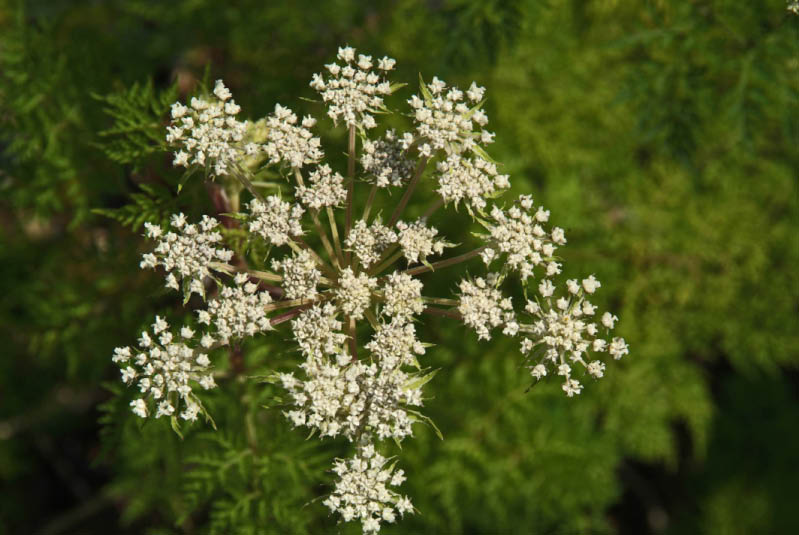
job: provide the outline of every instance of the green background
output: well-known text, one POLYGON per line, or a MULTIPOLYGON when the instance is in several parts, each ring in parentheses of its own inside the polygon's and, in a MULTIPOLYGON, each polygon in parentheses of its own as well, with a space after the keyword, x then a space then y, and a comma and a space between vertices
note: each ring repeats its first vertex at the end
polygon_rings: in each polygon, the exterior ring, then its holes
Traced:
MULTIPOLYGON (((421 426, 404 446, 399 459, 409 478, 403 487, 421 513, 383 530, 389 533, 789 533, 799 531, 796 509, 799 480, 799 207, 799 18, 786 11, 785 2, 566 0, 293 1, 127 0, 98 2, 3 0, 0 8, 0 533, 351 533, 357 526, 337 526, 316 498, 330 488, 329 459, 345 452, 345 443, 305 441, 268 402, 275 392, 253 381, 235 381, 209 395, 219 433, 194 425, 183 442, 161 422, 142 426, 130 414, 111 355, 114 346, 130 344, 156 313, 179 319, 183 309, 155 274, 137 269, 145 244, 134 217, 182 210, 194 216, 212 211, 199 178, 173 197, 180 175, 160 147, 165 106, 197 88, 197 80, 224 78, 247 117, 260 118, 278 103, 323 115, 307 84, 342 44, 399 61, 394 80, 410 82, 404 98, 413 93, 419 73, 465 87, 473 80, 487 88, 489 128, 498 135, 489 152, 510 174, 514 193, 531 193, 567 231, 566 275, 600 278, 599 304, 614 311, 632 352, 574 400, 565 398, 554 380, 527 392, 515 342, 479 343, 461 327, 439 319, 425 323, 421 338, 436 344, 425 359, 442 370, 427 387, 426 409, 446 439, 421 426)), ((258 340, 244 348, 249 371, 295 363, 278 342, 258 340)), ((341 142, 345 133, 322 120, 325 143, 341 142)))

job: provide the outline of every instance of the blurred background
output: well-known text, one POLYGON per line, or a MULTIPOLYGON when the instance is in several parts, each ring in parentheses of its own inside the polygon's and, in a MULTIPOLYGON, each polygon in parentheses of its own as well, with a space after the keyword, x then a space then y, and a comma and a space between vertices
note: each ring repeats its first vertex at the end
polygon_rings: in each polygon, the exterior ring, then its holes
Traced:
MULTIPOLYGON (((357 533, 357 526, 338 526, 316 499, 330 487, 329 461, 346 446, 308 441, 267 404, 269 387, 248 380, 234 383, 211 396, 219 433, 195 424, 182 442, 166 425, 136 423, 110 357, 115 346, 130 344, 156 313, 179 317, 184 311, 156 274, 139 270, 142 214, 182 210, 194 217, 212 210, 200 180, 191 181, 178 198, 174 196, 180 175, 160 147, 167 104, 198 89, 200 80, 224 78, 247 117, 261 118, 278 103, 323 116, 308 83, 342 44, 398 60, 394 81, 408 81, 394 108, 415 92, 419 73, 465 87, 473 80, 487 88, 489 128, 498 134, 490 152, 510 174, 514 193, 531 193, 568 232, 564 260, 568 276, 595 274, 602 282, 597 303, 620 316, 617 332, 628 340, 632 352, 574 400, 564 397, 555 380, 528 391, 515 342, 481 343, 444 319, 426 322, 421 337, 436 344, 428 356, 441 371, 429 385, 426 412, 445 434, 442 443, 429 428, 419 428, 399 456, 409 480, 402 486, 421 513, 383 530, 389 533, 529 533, 534 534, 799 533, 799 482, 799 198, 799 18, 786 11, 785 1, 694 0, 629 2, 618 0, 237 1, 185 0, 3 1, 0 7, 0 534, 357 533), (257 429, 257 443, 246 443, 245 427, 257 429)), ((259 340, 244 350, 249 371, 273 365, 282 343, 259 340)), ((326 124, 325 143, 344 139, 326 124)))

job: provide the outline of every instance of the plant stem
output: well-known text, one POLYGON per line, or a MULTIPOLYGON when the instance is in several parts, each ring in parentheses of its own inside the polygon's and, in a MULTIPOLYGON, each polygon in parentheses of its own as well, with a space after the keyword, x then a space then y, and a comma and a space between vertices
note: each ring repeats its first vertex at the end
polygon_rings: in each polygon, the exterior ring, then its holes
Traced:
POLYGON ((240 168, 236 168, 233 173, 236 179, 238 179, 247 190, 257 199, 263 203, 265 203, 265 199, 255 188, 250 180, 244 175, 244 171, 240 168))
POLYGON ((299 236, 293 236, 288 242, 289 247, 291 247, 297 254, 303 249, 309 252, 313 257, 319 267, 329 275, 333 279, 337 279, 337 272, 331 267, 299 236))
POLYGON ((479 255, 487 246, 482 246, 476 249, 458 256, 436 262, 429 265, 420 266, 403 271, 410 275, 415 275, 435 270, 436 269, 455 265, 479 255))
POLYGON ((384 261, 376 267, 371 269, 368 273, 371 276, 373 276, 380 273, 393 264, 404 254, 402 250, 398 251, 392 256, 384 261))
POLYGON ((441 305, 446 306, 459 306, 461 301, 451 299, 431 297, 423 296, 423 300, 428 303, 441 305))
MULTIPOLYGON (((323 246, 325 249, 335 268, 340 269, 338 258, 334 252, 326 232, 321 223, 318 216, 318 209, 311 208, 310 211, 315 227, 321 239, 323 246)), ((304 187, 304 183, 300 170, 295 168, 295 176, 299 186, 304 187)))
POLYGON ((337 257, 340 265, 344 265, 344 256, 342 250, 341 243, 338 232, 337 224, 335 220, 335 215, 333 211, 332 207, 328 206, 326 209, 330 226, 337 257))
POLYGON ((281 301, 277 302, 264 306, 264 311, 269 312, 280 309, 306 305, 311 305, 317 302, 323 301, 320 298, 306 299, 301 298, 287 301, 281 301))
POLYGON ((273 327, 279 324, 292 319, 298 315, 305 310, 311 307, 311 304, 306 304, 293 309, 280 315, 276 316, 270 320, 270 323, 273 327))
POLYGON ((417 185, 426 165, 427 161, 427 157, 422 157, 410 182, 399 203, 392 214, 388 226, 392 228, 401 216, 409 200, 417 185))
POLYGON ((367 202, 363 213, 362 220, 365 222, 367 222, 376 194, 377 190, 377 185, 373 184, 371 188, 367 202))
POLYGON ((440 197, 430 205, 422 216, 423 220, 428 218, 439 208, 444 204, 444 199, 440 197))
POLYGON ((357 349, 356 325, 354 318, 347 318, 349 338, 349 345, 350 353, 354 360, 358 360, 357 349))
POLYGON ((458 320, 462 320, 462 317, 460 313, 456 311, 437 308, 431 307, 426 307, 423 312, 428 314, 446 317, 458 320))
MULTIPOLYGON (((352 219, 354 188, 356 138, 356 132, 355 125, 350 125, 349 130, 348 155, 348 169, 347 173, 349 178, 347 195, 346 216, 344 239, 346 240, 352 227, 352 219)), ((346 252, 346 264, 350 266, 351 258, 351 252, 346 252)))
POLYGON ((251 276, 259 279, 280 282, 283 280, 282 276, 270 272, 264 271, 252 270, 245 268, 240 268, 219 262, 209 262, 209 267, 215 270, 229 273, 238 272, 244 272, 251 276))

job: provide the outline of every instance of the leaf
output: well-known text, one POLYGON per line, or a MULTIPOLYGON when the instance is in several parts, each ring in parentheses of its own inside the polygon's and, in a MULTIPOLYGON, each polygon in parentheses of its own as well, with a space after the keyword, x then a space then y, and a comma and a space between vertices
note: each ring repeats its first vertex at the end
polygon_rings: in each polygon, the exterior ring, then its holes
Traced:
POLYGON ((173 415, 170 419, 170 424, 172 429, 180 438, 183 441, 184 437, 180 429, 180 428, 177 416, 173 415))
POLYGON ((440 369, 435 369, 428 373, 409 382, 405 384, 405 388, 412 390, 420 388, 432 379, 437 373, 440 369))
POLYGON ((471 150, 485 160, 496 165, 499 163, 491 157, 483 148, 476 144, 473 145, 471 150))
POLYGON ((433 98, 426 85, 422 77, 421 73, 419 73, 420 90, 427 105, 431 105, 433 98))
POLYGON ((415 410, 405 408, 406 412, 411 415, 411 419, 415 421, 419 421, 428 425, 432 428, 441 441, 443 439, 443 435, 433 421, 428 417, 415 410))

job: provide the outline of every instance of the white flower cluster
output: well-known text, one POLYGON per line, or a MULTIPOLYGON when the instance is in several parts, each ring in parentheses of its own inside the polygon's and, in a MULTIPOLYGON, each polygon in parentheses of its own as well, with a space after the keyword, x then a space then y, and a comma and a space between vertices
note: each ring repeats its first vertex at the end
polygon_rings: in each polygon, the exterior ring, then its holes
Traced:
POLYGON ((517 270, 524 281, 533 275, 533 271, 536 266, 545 265, 547 277, 560 273, 560 264, 554 260, 554 253, 557 247, 566 243, 565 235, 562 229, 555 227, 549 233, 540 225, 548 221, 550 212, 540 207, 532 214, 533 201, 530 196, 522 195, 518 202, 506 212, 495 206, 491 211, 492 222, 488 226, 490 234, 487 240, 491 246, 484 251, 483 258, 488 264, 501 253, 507 254, 505 263, 512 269, 517 270))
POLYGON ((315 305, 302 313, 291 322, 292 331, 295 339, 303 355, 309 358, 320 358, 325 355, 333 355, 341 352, 341 347, 346 341, 346 336, 341 332, 342 322, 337 319, 335 307, 329 302, 322 305, 315 305))
MULTIPOLYGON (((265 307, 271 303, 272 299, 269 293, 265 291, 259 291, 256 284, 248 280, 248 276, 242 272, 235 276, 236 287, 223 286, 219 295, 208 303, 207 310, 200 310, 198 314, 200 323, 207 325, 213 323, 220 341, 225 344, 229 343, 230 338, 240 338, 249 337, 272 328, 266 313, 265 307)), ((205 347, 209 347, 215 341, 210 335, 206 334, 200 343, 205 347)))
MULTIPOLYGON (((389 322, 381 324, 377 329, 372 339, 365 347, 371 352, 373 358, 377 360, 384 369, 395 370, 404 365, 420 368, 415 355, 423 355, 425 351, 424 345, 417 339, 414 325, 410 322, 410 318, 404 315, 398 315, 389 322)), ((421 391, 414 389, 406 394, 413 400, 412 405, 421 405, 421 391)))
POLYGON ((788 0, 788 4, 786 9, 790 12, 796 15, 799 15, 799 0, 788 0))
POLYGON ((382 255, 388 247, 397 242, 397 234, 388 227, 381 224, 380 221, 374 221, 369 227, 364 220, 359 220, 351 230, 345 241, 345 245, 354 252, 360 263, 367 268, 371 266, 381 259, 382 255))
POLYGON ((210 101, 194 97, 188 107, 176 102, 171 109, 172 123, 167 129, 167 143, 179 145, 180 149, 175 153, 173 165, 187 167, 194 165, 206 168, 211 176, 227 175, 230 166, 240 161, 244 153, 241 144, 247 128, 247 122, 240 122, 235 117, 241 109, 231 98, 230 91, 226 88, 221 80, 217 80, 214 91, 215 99, 210 101))
POLYGON ((145 222, 146 234, 150 239, 157 239, 158 243, 153 253, 145 253, 139 267, 143 269, 161 266, 167 271, 166 286, 179 291, 179 279, 188 281, 188 292, 205 296, 203 279, 210 275, 210 265, 214 262, 229 262, 234 252, 221 247, 222 236, 217 230, 218 220, 205 215, 198 224, 188 224, 183 213, 171 216, 171 227, 179 231, 179 233, 170 231, 164 234, 162 227, 145 222))
POLYGON ((329 166, 325 164, 320 166, 309 175, 310 186, 298 185, 295 192, 297 199, 310 208, 317 209, 328 206, 332 207, 341 205, 346 199, 347 195, 347 191, 344 185, 344 179, 339 173, 333 172, 329 166))
POLYGON ((274 112, 267 120, 268 131, 267 136, 267 143, 262 147, 269 158, 269 163, 275 164, 285 161, 291 168, 300 169, 306 164, 316 163, 323 158, 324 154, 321 148, 321 142, 319 138, 313 136, 309 129, 315 125, 316 120, 308 115, 301 120, 301 126, 297 126, 298 118, 290 109, 276 103, 274 112))
POLYGON ((438 179, 439 185, 438 192, 445 202, 453 202, 457 205, 463 200, 473 207, 481 209, 486 206, 485 198, 494 195, 497 191, 509 188, 510 184, 508 175, 499 174, 496 165, 487 161, 480 157, 466 158, 458 154, 450 154, 446 160, 438 163, 437 167, 439 172, 438 179))
POLYGON ((335 290, 336 301, 341 312, 345 315, 353 319, 358 320, 363 319, 364 312, 369 305, 371 301, 372 292, 376 289, 378 282, 376 278, 369 277, 366 273, 355 274, 351 268, 347 267, 342 271, 338 281, 339 286, 335 290))
POLYGON ((293 374, 280 374, 281 383, 291 394, 296 408, 285 413, 294 425, 318 429, 321 436, 336 436, 341 434, 353 441, 363 432, 374 433, 379 439, 390 438, 401 439, 411 434, 412 420, 402 406, 418 406, 422 405, 421 388, 408 386, 412 378, 400 368, 408 364, 417 365, 415 355, 424 353, 424 346, 416 339, 414 326, 399 319, 380 325, 370 343, 365 346, 372 353, 372 362, 368 364, 342 352, 340 346, 344 339, 335 331, 342 325, 334 319, 332 307, 327 304, 324 308, 314 307, 293 321, 293 329, 307 358, 301 366, 307 377, 305 381, 297 379, 293 374))
POLYGON ((267 241, 266 259, 244 254, 231 266, 232 252, 223 247, 217 221, 209 217, 192 226, 181 213, 172 217, 172 232, 147 223, 147 236, 159 241, 153 253, 144 255, 142 267, 165 267, 167 287, 203 294, 211 272, 235 274, 232 285, 214 277, 219 290, 196 315, 206 330, 193 345, 194 330, 185 326, 174 340, 165 322, 157 317, 152 336, 143 332, 138 356, 129 348, 117 348, 113 360, 121 365, 124 382, 138 385, 144 396, 131 404, 136 414, 195 419, 204 410, 192 391, 194 381, 204 388, 215 387, 207 351, 288 323, 302 358, 298 370, 268 376, 287 391, 286 418, 296 427, 305 427, 322 437, 345 437, 355 450, 349 459, 335 461, 336 487, 324 503, 346 521, 359 520, 367 534, 413 510, 409 499, 387 488, 401 484, 405 476, 376 451, 376 445, 388 438, 398 442, 412 435, 414 422, 428 419, 417 411, 423 404, 422 387, 436 375, 418 363, 426 348, 414 328, 421 313, 460 320, 484 341, 497 331, 520 340, 526 365, 535 379, 554 374, 564 377, 563 389, 570 398, 583 390, 577 372, 602 378, 606 365, 589 354, 606 353, 617 360, 629 351, 624 339, 605 336, 618 319, 608 312, 596 320, 596 308, 587 300, 601 285, 595 277, 567 281, 565 296, 556 298, 553 277, 562 271, 555 253, 566 241, 563 229, 546 227, 550 214, 524 195, 508 208, 487 204, 509 187, 509 181, 482 147, 494 141, 481 108, 485 90, 473 83, 466 92, 434 78, 409 100, 416 130, 400 135, 391 130, 377 140, 366 139, 366 130, 376 127, 376 114, 389 112, 382 99, 393 91, 383 76, 394 67, 394 60, 384 58, 376 63, 347 46, 338 50, 339 63, 327 65, 328 79, 315 74, 310 85, 322 94, 330 118, 360 132, 362 151, 352 141, 348 146, 346 179, 325 162, 320 140, 311 133, 313 117, 298 118, 291 110, 277 104, 272 114, 249 130, 234 118, 239 110, 220 81, 214 91, 215 102, 193 99, 190 108, 175 103, 168 140, 182 145, 175 157, 175 165, 210 167, 211 175, 225 175, 252 195, 237 235, 267 241), (429 264, 428 259, 452 246, 425 217, 407 223, 401 219, 411 196, 431 188, 417 185, 428 179, 436 180, 437 201, 425 212, 429 218, 438 209, 465 206, 475 222, 485 227, 481 247, 429 264), (452 298, 423 295, 422 274, 472 260, 478 264, 480 255, 488 273, 463 279, 452 298), (292 191, 265 197, 253 169, 268 158, 268 163, 291 169, 292 191), (519 276, 527 292, 536 267, 542 273, 537 296, 518 314, 502 283, 510 275, 519 276), (406 187, 386 226, 379 220, 385 195, 375 188, 406 187), (372 188, 360 219, 352 213, 361 207, 354 188, 362 182, 354 171, 359 161, 372 188), (318 235, 305 242, 303 219, 308 210, 318 235), (328 227, 317 216, 326 207, 328 227), (340 218, 332 209, 344 208, 340 218), (319 242, 324 251, 310 249, 319 242), (271 321, 267 314, 281 310, 271 321))
POLYGON ((255 198, 249 204, 250 218, 248 224, 249 232, 257 234, 273 245, 283 245, 289 242, 292 236, 300 236, 303 232, 300 219, 305 210, 299 205, 283 201, 277 196, 273 195, 265 198, 263 202, 255 198))
MULTIPOLYGON (((374 128, 376 124, 373 114, 384 110, 383 97, 392 93, 391 87, 388 81, 381 79, 380 75, 372 71, 374 65, 371 56, 359 55, 355 61, 355 50, 351 47, 339 48, 337 58, 344 62, 344 66, 334 63, 325 66, 332 77, 326 80, 319 74, 314 75, 310 86, 320 93, 324 102, 328 103, 328 115, 336 122, 340 119, 348 126, 357 126, 366 129, 374 128)), ((395 60, 385 57, 378 61, 377 69, 386 73, 394 68, 395 60)))
POLYGON ((375 184, 382 189, 391 186, 398 187, 404 185, 412 176, 416 163, 408 156, 407 151, 413 141, 413 136, 407 132, 403 137, 398 139, 394 130, 388 130, 383 138, 375 141, 366 139, 363 144, 363 154, 361 158, 361 163, 366 172, 372 175, 375 179, 375 184))
POLYGON ((421 314, 424 309, 424 304, 421 293, 423 285, 420 280, 405 273, 394 272, 387 277, 383 290, 385 302, 383 312, 392 317, 408 318, 414 315, 421 314))
POLYGON ((283 283, 282 287, 287 298, 292 299, 298 299, 302 298, 311 299, 315 298, 318 294, 317 286, 321 277, 321 273, 316 267, 316 263, 314 259, 307 250, 303 250, 292 256, 288 256, 280 260, 273 260, 272 266, 275 271, 281 271, 283 274, 283 283))
POLYGON ((185 406, 179 416, 186 420, 195 421, 201 408, 192 392, 191 382, 197 382, 204 390, 217 386, 210 371, 210 361, 207 355, 196 351, 188 345, 195 333, 190 327, 183 327, 178 338, 169 331, 169 324, 157 315, 152 326, 153 338, 147 331, 143 331, 139 340, 139 351, 134 355, 130 347, 120 347, 115 349, 112 361, 120 365, 123 381, 127 384, 136 384, 143 396, 131 402, 132 411, 138 416, 143 418, 153 414, 153 404, 156 408, 154 417, 173 416, 180 410, 181 403, 185 406))
POLYGON ((504 297, 498 287, 496 277, 489 276, 488 280, 478 277, 473 280, 464 279, 460 282, 459 287, 461 293, 460 304, 458 308, 465 324, 476 330, 479 339, 489 340, 491 337, 490 330, 505 324, 508 332, 510 324, 510 332, 504 333, 512 335, 515 322, 511 298, 504 297))
POLYGON ((387 486, 399 486, 405 479, 403 470, 394 470, 394 465, 386 466, 389 460, 375 451, 373 445, 369 444, 361 448, 355 456, 349 459, 336 461, 333 470, 339 478, 331 495, 323 503, 333 512, 339 513, 345 521, 361 520, 363 533, 377 533, 382 522, 394 523, 397 513, 402 516, 406 513, 413 513, 413 507, 409 498, 389 490, 387 486))
POLYGON ((444 150, 449 154, 473 150, 478 143, 487 144, 492 143, 494 134, 484 130, 475 133, 474 122, 482 128, 488 121, 487 116, 479 107, 479 103, 483 96, 484 88, 477 86, 474 82, 465 94, 468 101, 475 105, 470 109, 464 100, 464 92, 454 86, 445 92, 446 84, 435 76, 432 81, 423 88, 423 99, 414 94, 408 102, 414 110, 414 115, 417 125, 417 133, 425 142, 418 147, 420 155, 430 157, 433 150, 444 150))
POLYGON ((434 254, 442 254, 445 247, 450 245, 442 240, 436 240, 435 237, 438 233, 437 229, 426 226, 424 220, 420 219, 409 224, 399 220, 396 224, 398 231, 398 242, 402 249, 406 260, 411 264, 422 262, 426 262, 428 256, 434 254))
MULTIPOLYGON (((563 390, 570 397, 581 392, 582 384, 572 377, 572 365, 579 364, 595 379, 604 376, 605 364, 597 360, 589 360, 588 351, 596 353, 607 352, 616 360, 628 353, 628 348, 623 338, 613 338, 611 342, 598 337, 599 327, 593 320, 597 308, 587 300, 587 294, 593 294, 601 285, 592 274, 580 284, 575 280, 567 280, 567 295, 554 300, 555 287, 547 278, 539 284, 539 291, 544 301, 528 300, 525 309, 532 317, 533 323, 519 325, 519 331, 524 334, 521 344, 522 354, 529 355, 531 375, 539 380, 548 373, 548 368, 557 370, 557 374, 564 377, 563 390)), ((606 312, 599 321, 606 332, 612 329, 617 318, 606 312)))

